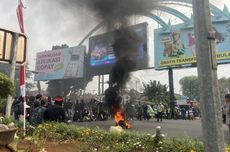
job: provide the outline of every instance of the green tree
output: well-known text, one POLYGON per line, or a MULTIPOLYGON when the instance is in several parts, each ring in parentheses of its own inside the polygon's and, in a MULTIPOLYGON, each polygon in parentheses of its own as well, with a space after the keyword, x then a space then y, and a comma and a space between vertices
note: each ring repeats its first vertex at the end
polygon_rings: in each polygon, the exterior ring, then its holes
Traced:
POLYGON ((190 99, 194 99, 198 101, 199 101, 199 93, 198 82, 198 78, 195 76, 187 76, 189 77, 184 77, 181 79, 180 79, 179 83, 181 86, 182 90, 182 94, 185 96, 189 97, 190 99))
POLYGON ((154 103, 162 102, 163 104, 168 105, 169 103, 169 94, 167 90, 168 87, 166 85, 162 85, 158 80, 158 82, 154 80, 153 82, 152 80, 148 83, 150 84, 144 84, 143 82, 144 90, 144 95, 148 97, 148 100, 152 101, 154 103))
POLYGON ((14 93, 14 86, 12 82, 8 76, 2 73, 0 73, 0 98, 5 98, 9 95, 13 95, 14 93))
POLYGON ((130 89, 132 90, 127 91, 127 93, 130 97, 130 99, 133 103, 138 99, 140 98, 140 94, 139 96, 140 93, 134 89, 130 89))

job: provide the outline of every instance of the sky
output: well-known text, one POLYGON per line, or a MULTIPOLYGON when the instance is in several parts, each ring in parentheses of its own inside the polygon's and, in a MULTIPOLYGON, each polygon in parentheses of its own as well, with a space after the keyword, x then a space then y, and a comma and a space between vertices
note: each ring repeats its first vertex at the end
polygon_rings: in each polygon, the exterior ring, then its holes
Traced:
MULTIPOLYGON (((65 3, 68 0, 22 0, 26 8, 24 11, 24 16, 25 32, 28 37, 28 55, 27 60, 30 66, 31 71, 35 69, 35 65, 36 53, 39 52, 51 49, 53 45, 67 44, 70 46, 76 46, 93 27, 99 23, 96 17, 81 6, 77 5, 69 5, 65 3)), ((16 31, 20 31, 16 15, 16 8, 19 0, 0 0, 0 28, 4 28, 16 31)), ((130 88, 138 88, 140 91, 142 87, 142 83, 147 83, 151 80, 156 80, 168 85, 168 71, 156 71, 152 69, 141 71, 133 72, 130 81, 127 86, 130 88)), ((144 17, 136 16, 130 19, 133 23, 137 23, 145 21, 149 23, 149 42, 150 66, 153 66, 154 59, 153 58, 154 51, 153 34, 153 29, 158 27, 157 23, 144 17)), ((185 68, 187 69, 174 70, 174 87, 176 93, 181 93, 181 89, 178 81, 185 76, 197 75, 197 71, 196 68, 185 68)), ((230 77, 230 65, 222 65, 218 67, 218 78, 226 77, 230 77)), ((165 20, 167 23, 170 18, 170 22, 180 23, 179 19, 171 15, 164 13, 158 12, 165 20)), ((212 3, 221 9, 223 9, 224 3, 230 8, 230 4, 229 0, 211 0, 212 3)), ((97 90, 97 78, 95 77, 89 84, 87 87, 88 93, 97 90)), ((191 15, 191 10, 175 6, 184 13, 189 16, 191 15)), ((88 45, 88 40, 83 44, 88 45)), ((47 86, 43 85, 43 89, 47 86)))

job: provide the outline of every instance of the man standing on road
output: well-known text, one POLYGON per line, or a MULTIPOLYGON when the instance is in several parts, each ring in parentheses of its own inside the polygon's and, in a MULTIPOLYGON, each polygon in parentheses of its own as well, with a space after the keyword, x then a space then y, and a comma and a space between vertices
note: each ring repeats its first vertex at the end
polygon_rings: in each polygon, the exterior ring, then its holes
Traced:
POLYGON ((163 115, 164 107, 162 103, 159 103, 157 107, 157 121, 158 123, 160 119, 161 122, 162 120, 163 115))

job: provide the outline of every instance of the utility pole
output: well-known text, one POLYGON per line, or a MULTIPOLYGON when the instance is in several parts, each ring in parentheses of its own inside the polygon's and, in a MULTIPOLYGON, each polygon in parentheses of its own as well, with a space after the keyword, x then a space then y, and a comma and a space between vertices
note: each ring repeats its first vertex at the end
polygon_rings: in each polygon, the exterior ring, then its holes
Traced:
POLYGON ((171 68, 170 67, 168 72, 169 82, 169 88, 170 102, 171 116, 172 120, 174 117, 174 113, 175 109, 174 111, 175 104, 174 106, 175 101, 173 100, 175 100, 174 93, 174 88, 173 73, 173 69, 171 68))
MULTIPOLYGON (((13 35, 13 39, 12 43, 13 41, 12 45, 11 54, 10 65, 11 63, 10 72, 10 79, 11 79, 14 85, 15 77, 16 61, 17 53, 17 49, 18 39, 19 35, 16 33, 14 33, 13 35)), ((8 119, 11 115, 11 109, 13 101, 13 97, 12 96, 8 96, 7 100, 6 109, 6 117, 8 117, 8 119)))
POLYGON ((100 87, 101 79, 101 75, 98 75, 98 95, 100 99, 101 102, 101 85, 100 87))
POLYGON ((222 127, 220 97, 218 84, 217 73, 216 53, 215 48, 215 33, 212 28, 211 18, 209 4, 209 0, 193 0, 194 25, 195 29, 196 45, 196 53, 198 74, 198 78, 200 94, 200 99, 201 111, 202 119, 201 117, 202 125, 203 136, 204 146, 204 152, 224 152, 224 139, 222 127))
POLYGON ((135 90, 136 88, 136 94, 135 92, 136 99, 137 101, 137 91, 138 93, 137 88, 137 80, 135 83, 135 88, 136 86, 135 90))
POLYGON ((104 73, 102 76, 102 95, 104 95, 104 73))

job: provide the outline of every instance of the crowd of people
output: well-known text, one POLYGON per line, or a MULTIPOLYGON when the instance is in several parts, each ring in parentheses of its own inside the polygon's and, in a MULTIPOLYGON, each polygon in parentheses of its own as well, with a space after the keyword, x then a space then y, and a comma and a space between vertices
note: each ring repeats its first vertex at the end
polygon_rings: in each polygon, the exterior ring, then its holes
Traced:
MULTIPOLYGON (((79 101, 77 100, 74 102, 69 99, 64 99, 61 97, 56 97, 54 98, 43 96, 39 94, 35 96, 26 97, 26 119, 33 125, 37 125, 45 121, 50 121, 67 122, 68 120, 75 121, 81 121, 79 122, 85 121, 106 120, 108 117, 108 113, 104 111, 102 103, 98 101, 93 99, 89 102, 85 103, 83 99, 79 101)), ((19 120, 20 118, 24 116, 24 99, 21 97, 17 98, 16 97, 12 105, 12 109, 15 120, 19 120)))
MULTIPOLYGON (((56 97, 54 98, 43 96, 41 94, 37 94, 39 95, 27 97, 26 100, 27 105, 26 110, 26 119, 33 125, 37 125, 45 121, 55 121, 62 122, 73 121, 77 122, 77 121, 81 122, 86 121, 103 121, 113 117, 108 110, 104 107, 102 102, 98 101, 99 100, 92 99, 86 102, 83 100, 79 100, 73 101, 73 100, 60 97, 56 97)), ((192 119, 195 117, 200 115, 198 110, 194 108, 190 107, 177 107, 174 109, 174 113, 172 116, 172 111, 161 103, 155 104, 151 104, 140 102, 136 103, 136 104, 129 101, 124 104, 123 106, 125 118, 129 120, 136 119, 140 121, 143 120, 148 120, 152 118, 156 118, 157 122, 161 122, 163 119, 172 119, 170 118, 179 119, 192 119)), ((23 98, 19 97, 14 100, 12 107, 13 114, 15 119, 18 120, 24 115, 24 109, 23 98)))
MULTIPOLYGON (((39 94, 35 96, 31 96, 26 98, 26 119, 31 125, 36 126, 46 121, 66 122, 71 121, 79 122, 88 121, 104 121, 108 119, 113 117, 108 110, 104 107, 103 103, 97 100, 93 99, 89 101, 79 100, 73 101, 70 99, 64 99, 61 97, 56 97, 54 98, 42 96, 43 95, 39 94)), ((172 109, 165 106, 161 103, 155 104, 149 104, 142 102, 134 103, 130 102, 130 101, 123 105, 125 119, 131 120, 135 119, 140 121, 144 120, 148 120, 152 118, 156 119, 157 122, 160 122, 164 119, 175 119, 192 120, 201 117, 200 111, 198 107, 188 106, 175 106, 172 113, 172 109)), ((22 120, 24 115, 24 99, 21 97, 15 99, 12 105, 12 109, 13 115, 15 120, 22 120)), ((223 122, 228 126, 230 131, 230 94, 226 94, 225 97, 226 101, 226 105, 222 109, 223 122)))
MULTIPOLYGON (((64 109, 62 105, 63 103, 63 101, 61 97, 52 98, 48 97, 44 97, 40 94, 36 95, 38 96, 31 96, 26 98, 26 119, 33 125, 37 125, 43 122, 44 121, 53 121, 64 122, 66 119, 66 114, 64 109)), ((12 109, 15 120, 19 120, 24 114, 24 99, 21 97, 15 99, 12 105, 12 109)))
POLYGON ((134 119, 132 118, 137 118, 137 120, 148 120, 151 118, 156 118, 157 122, 161 122, 163 118, 166 119, 175 119, 192 120, 196 118, 198 118, 199 120, 200 115, 200 111, 198 107, 188 106, 190 105, 179 106, 175 106, 173 110, 174 110, 173 113, 171 108, 166 106, 161 103, 155 104, 148 104, 139 102, 139 103, 134 106, 131 106, 131 103, 128 102, 125 106, 126 116, 128 118, 134 119))

